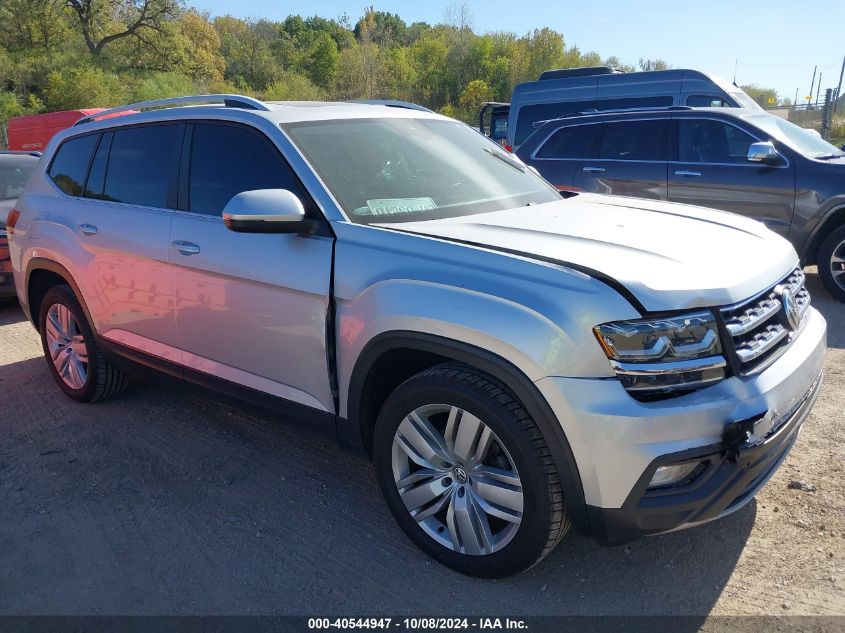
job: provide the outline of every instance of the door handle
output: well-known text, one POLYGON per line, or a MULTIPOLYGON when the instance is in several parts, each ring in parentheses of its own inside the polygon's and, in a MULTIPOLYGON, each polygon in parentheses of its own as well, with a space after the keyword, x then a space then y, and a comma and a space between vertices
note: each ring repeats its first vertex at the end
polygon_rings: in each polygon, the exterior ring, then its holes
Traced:
POLYGON ((98 230, 96 226, 89 224, 79 224, 79 228, 82 234, 90 236, 97 234, 98 230))
POLYGON ((594 173, 603 173, 606 171, 604 167, 585 166, 582 170, 583 172, 594 173))
POLYGON ((174 248, 180 253, 187 256, 200 253, 200 249, 199 245, 190 242, 184 241, 178 240, 180 241, 172 241, 172 247, 174 248))
POLYGON ((692 177, 701 177, 701 172, 696 171, 682 170, 678 170, 674 172, 677 176, 692 177))

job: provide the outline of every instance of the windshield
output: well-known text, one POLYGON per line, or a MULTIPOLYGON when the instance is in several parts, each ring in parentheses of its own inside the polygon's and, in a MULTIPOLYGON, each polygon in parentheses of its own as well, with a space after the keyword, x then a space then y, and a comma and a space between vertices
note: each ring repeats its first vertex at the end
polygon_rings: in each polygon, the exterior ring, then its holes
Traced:
POLYGON ((405 118, 334 120, 286 124, 285 128, 352 221, 360 224, 406 222, 462 216, 560 200, 560 193, 530 170, 514 156, 463 123, 448 120, 405 118))
POLYGON ((840 156, 845 154, 834 146, 812 132, 779 117, 768 115, 753 118, 753 122, 762 129, 773 137, 785 143, 800 153, 812 158, 819 158, 829 156, 840 156))
POLYGON ((0 200, 5 200, 19 197, 23 191, 30 173, 37 163, 37 158, 28 156, 7 156, 0 159, 0 200))

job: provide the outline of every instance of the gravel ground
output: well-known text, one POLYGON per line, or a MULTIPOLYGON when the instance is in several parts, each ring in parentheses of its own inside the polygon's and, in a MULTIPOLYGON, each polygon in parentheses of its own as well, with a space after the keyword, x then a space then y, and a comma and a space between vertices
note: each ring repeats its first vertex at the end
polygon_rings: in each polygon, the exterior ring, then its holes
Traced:
POLYGON ((826 380, 819 400, 787 462, 752 503, 728 518, 684 532, 649 538, 623 547, 605 548, 572 534, 543 563, 519 577, 490 582, 460 576, 426 559, 397 528, 377 492, 370 463, 272 419, 245 414, 198 389, 164 378, 152 378, 110 402, 85 406, 63 397, 47 372, 37 336, 16 307, 0 311, 0 614, 488 614, 537 615, 560 614, 845 614, 845 424, 845 306, 832 303, 811 271, 808 277, 815 304, 826 315, 830 329, 826 380), (815 493, 788 488, 793 479, 815 485, 815 493))

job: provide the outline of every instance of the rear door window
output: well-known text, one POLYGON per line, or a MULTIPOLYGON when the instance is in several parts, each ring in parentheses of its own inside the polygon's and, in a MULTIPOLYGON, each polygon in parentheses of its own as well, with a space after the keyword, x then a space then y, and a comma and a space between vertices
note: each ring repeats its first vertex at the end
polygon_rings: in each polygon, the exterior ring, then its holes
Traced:
POLYGON ((592 124, 588 125, 581 125, 562 128, 553 133, 538 151, 535 156, 539 158, 568 159, 588 158, 592 155, 591 150, 598 133, 601 129, 601 124, 592 124))
POLYGON ((305 205, 305 200, 296 176, 279 152, 265 136, 256 130, 234 125, 196 123, 193 130, 189 182, 189 210, 193 212, 219 216, 232 197, 241 192, 262 189, 287 189, 298 195, 305 205))
POLYGON ((607 123, 602 135, 599 151, 599 158, 609 160, 652 161, 668 161, 668 152, 669 126, 666 120, 655 119, 651 120, 619 121, 607 123))
POLYGON ((52 162, 48 173, 53 182, 65 193, 72 196, 81 196, 90 162, 99 137, 98 133, 88 135, 69 139, 61 144, 52 162))
POLYGON ((750 145, 757 141, 752 136, 732 125, 721 121, 706 119, 685 119, 678 119, 678 154, 680 162, 699 163, 734 164, 745 164, 747 160, 747 153, 750 145))
POLYGON ((114 130, 104 184, 103 199, 111 201, 150 207, 167 208, 171 193, 175 191, 175 174, 182 136, 182 126, 178 124, 159 124, 124 128, 114 130))

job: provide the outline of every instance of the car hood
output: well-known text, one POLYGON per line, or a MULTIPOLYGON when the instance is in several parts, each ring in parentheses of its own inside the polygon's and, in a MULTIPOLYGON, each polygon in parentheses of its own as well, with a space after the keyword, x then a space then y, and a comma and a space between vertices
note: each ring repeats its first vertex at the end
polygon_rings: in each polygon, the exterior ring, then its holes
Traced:
POLYGON ((592 273, 599 278, 622 284, 648 312, 733 304, 755 295, 776 283, 797 265, 798 257, 790 244, 758 222, 733 214, 686 205, 631 198, 581 194, 568 199, 534 206, 447 219, 380 225, 390 228, 507 252, 515 255, 555 262, 592 273))

